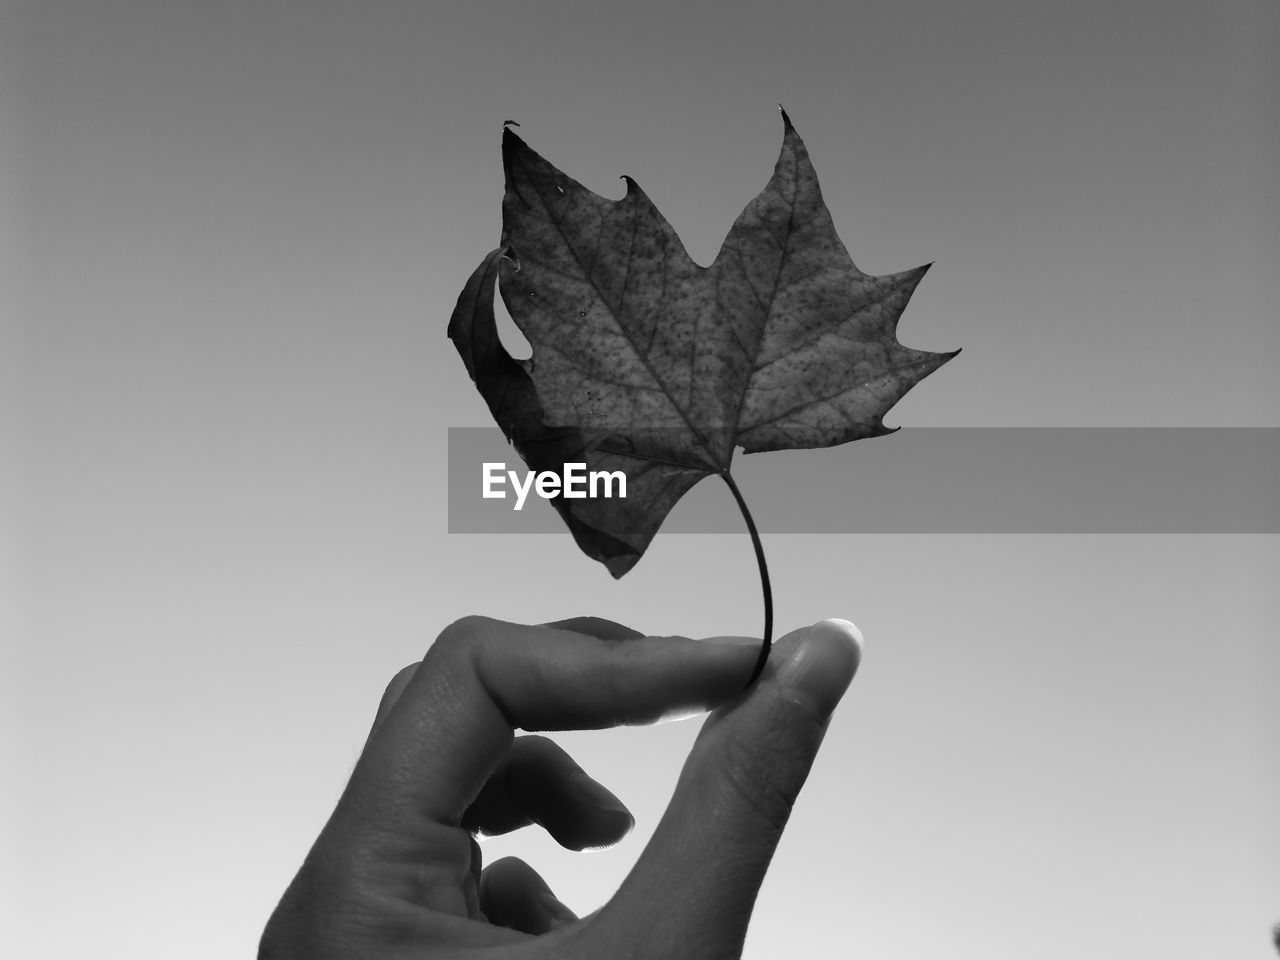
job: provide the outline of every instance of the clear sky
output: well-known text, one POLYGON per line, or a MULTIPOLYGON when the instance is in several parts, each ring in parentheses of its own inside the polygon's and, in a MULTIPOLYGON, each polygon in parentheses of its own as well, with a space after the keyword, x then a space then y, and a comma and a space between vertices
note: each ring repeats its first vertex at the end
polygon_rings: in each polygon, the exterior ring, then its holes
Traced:
MULTIPOLYGON (((5 732, 3 922, 21 957, 244 957, 342 788, 386 681, 454 618, 472 612, 531 623, 589 612, 659 634, 757 633, 760 599, 746 536, 666 536, 618 583, 561 536, 448 536, 444 506, 446 428, 490 422, 443 330, 463 282, 500 237, 500 124, 514 118, 531 146, 599 194, 622 197, 621 173, 636 178, 703 264, 770 173, 781 140, 780 101, 806 141, 837 229, 861 269, 884 274, 935 261, 899 327, 908 346, 965 352, 914 390, 887 419, 910 426, 1280 426, 1274 359, 1280 352, 1280 7, 1272 2, 1096 2, 490 3, 33 1, 0 3, 0 430, 16 457, 0 457, 0 618, 5 732)), ((868 638, 862 670, 837 716, 759 900, 745 956, 765 960, 786 950, 881 958, 1263 960, 1280 907, 1280 651, 1276 536, 776 536, 767 537, 781 631, 831 615, 856 620, 868 638)), ((485 842, 486 856, 526 855, 579 913, 594 909, 625 874, 657 820, 699 721, 558 738, 637 813, 637 830, 614 851, 569 855, 532 831, 485 842)), ((862 443, 844 449, 852 495, 862 443)))

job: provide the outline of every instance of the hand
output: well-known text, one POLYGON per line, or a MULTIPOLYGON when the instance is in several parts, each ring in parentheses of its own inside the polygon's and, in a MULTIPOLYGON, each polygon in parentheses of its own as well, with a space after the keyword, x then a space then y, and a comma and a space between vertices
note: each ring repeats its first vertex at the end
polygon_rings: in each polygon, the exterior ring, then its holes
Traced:
POLYGON ((739 957, 757 891, 827 728, 827 720, 857 669, 861 648, 854 626, 827 620, 780 639, 759 682, 742 693, 758 651, 755 639, 646 637, 610 621, 582 618, 544 626, 525 626, 470 616, 446 628, 420 663, 400 671, 388 686, 364 750, 337 807, 266 926, 259 960, 427 960, 481 956, 495 960, 671 960, 739 957), (619 802, 548 738, 513 733, 650 723, 673 713, 712 708, 680 775, 672 801, 633 870, 607 905, 579 920, 555 899, 533 868, 513 857, 484 868, 473 832, 496 835, 536 822, 571 850, 614 843, 634 822, 619 802))

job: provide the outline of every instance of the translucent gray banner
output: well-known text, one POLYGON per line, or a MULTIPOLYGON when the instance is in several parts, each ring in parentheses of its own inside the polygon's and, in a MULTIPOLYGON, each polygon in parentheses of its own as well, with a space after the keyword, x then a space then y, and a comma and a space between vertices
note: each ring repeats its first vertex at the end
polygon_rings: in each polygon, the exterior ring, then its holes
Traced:
MULTIPOLYGON (((905 428, 893 434, 822 450, 786 451, 735 457, 733 472, 763 533, 1141 534, 1280 533, 1280 428, 905 428)), ((530 489, 520 511, 509 479, 489 489, 507 492, 506 498, 484 498, 484 463, 501 463, 522 477, 528 470, 497 428, 450 428, 448 432, 448 528, 450 533, 561 533, 566 528, 551 506, 530 489)), ((734 533, 743 531, 743 520, 720 481, 712 477, 689 492, 664 523, 663 532, 734 533)))

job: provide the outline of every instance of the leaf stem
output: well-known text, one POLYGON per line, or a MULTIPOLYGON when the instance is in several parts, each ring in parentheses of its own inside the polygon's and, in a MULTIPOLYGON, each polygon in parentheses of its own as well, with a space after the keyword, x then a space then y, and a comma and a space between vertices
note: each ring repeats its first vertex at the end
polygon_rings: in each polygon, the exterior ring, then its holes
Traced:
POLYGON ((742 514, 751 537, 759 569, 763 596, 764 618, 763 641, 758 658, 752 673, 744 688, 748 690, 761 674, 767 661, 771 648, 773 612, 772 593, 766 560, 758 531, 744 498, 730 473, 727 469, 721 475, 733 495, 742 514))

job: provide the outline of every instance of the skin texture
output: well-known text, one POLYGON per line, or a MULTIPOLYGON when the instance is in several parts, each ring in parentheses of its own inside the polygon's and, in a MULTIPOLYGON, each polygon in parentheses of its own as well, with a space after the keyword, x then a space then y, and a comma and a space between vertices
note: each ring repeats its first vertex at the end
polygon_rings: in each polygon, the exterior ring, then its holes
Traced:
POLYGON ((363 752, 333 814, 271 917, 261 940, 259 960, 487 958, 491 960, 739 958, 759 886, 827 728, 828 718, 858 668, 861 637, 846 621, 825 621, 781 638, 760 681, 742 693, 759 645, 755 638, 648 637, 609 621, 586 617, 533 627, 470 616, 447 627, 421 661, 398 672, 386 689, 363 752), (712 709, 682 770, 672 802, 636 865, 608 904, 585 918, 575 918, 527 863, 509 856, 483 868, 474 833, 497 834, 537 823, 570 850, 615 843, 634 823, 618 799, 584 773, 550 738, 514 732, 597 728, 653 722, 665 716, 712 709))

